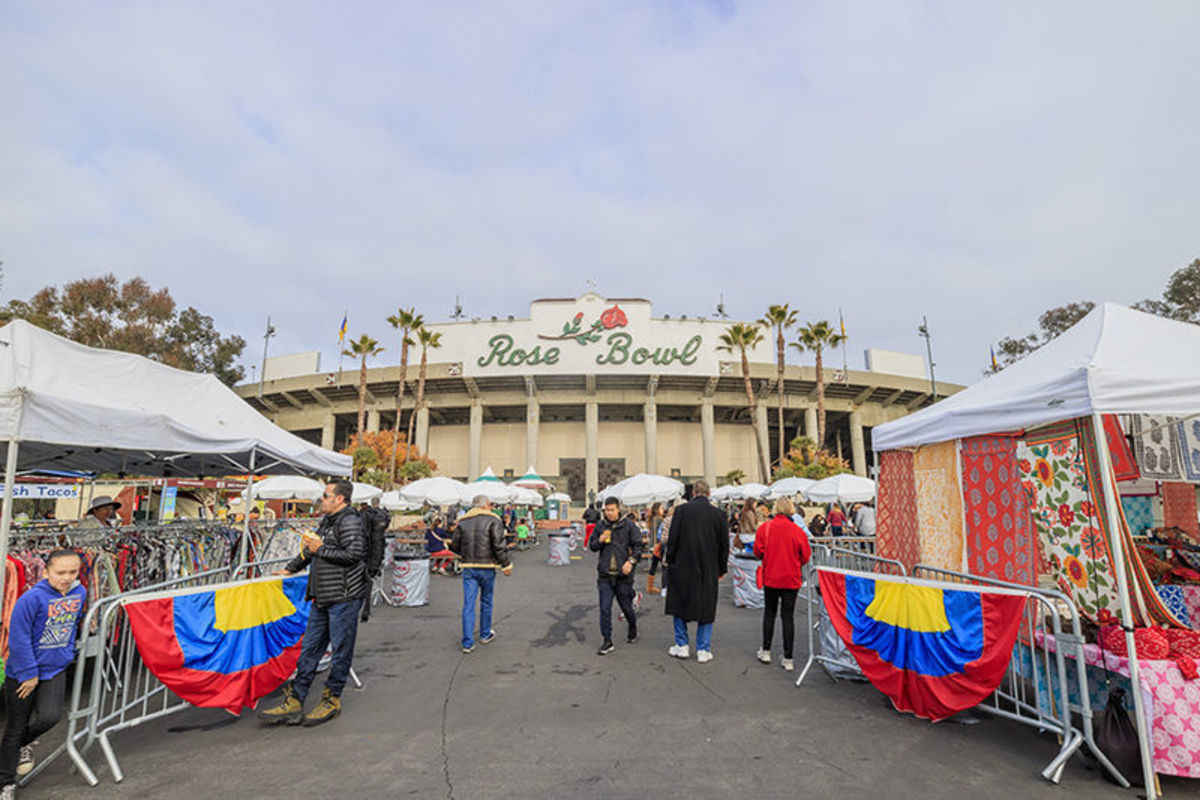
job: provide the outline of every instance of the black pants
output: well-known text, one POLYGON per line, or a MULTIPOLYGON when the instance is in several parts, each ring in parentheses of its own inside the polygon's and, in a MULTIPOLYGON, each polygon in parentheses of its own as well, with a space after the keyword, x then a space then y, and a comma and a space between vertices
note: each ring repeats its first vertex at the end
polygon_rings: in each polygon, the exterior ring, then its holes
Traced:
POLYGON ((20 748, 30 743, 55 726, 61 718, 65 704, 66 669, 51 679, 40 680, 33 692, 22 700, 16 695, 20 682, 12 677, 5 677, 4 690, 7 713, 7 721, 0 747, 0 787, 16 783, 16 771, 20 748))
POLYGON ((648 575, 652 576, 656 575, 657 570, 660 563, 660 557, 655 554, 652 558, 651 563, 648 570, 648 575))
POLYGON ((764 591, 763 640, 762 650, 770 651, 772 642, 777 609, 780 613, 783 638, 783 658, 792 659, 795 634, 794 615, 798 589, 780 589, 765 587, 764 591))
POLYGON ((637 628, 636 613, 633 606, 635 593, 632 574, 613 579, 602 577, 598 579, 600 622, 600 628, 603 640, 608 641, 612 640, 612 602, 615 596, 616 600, 628 623, 630 636, 636 632, 637 628))

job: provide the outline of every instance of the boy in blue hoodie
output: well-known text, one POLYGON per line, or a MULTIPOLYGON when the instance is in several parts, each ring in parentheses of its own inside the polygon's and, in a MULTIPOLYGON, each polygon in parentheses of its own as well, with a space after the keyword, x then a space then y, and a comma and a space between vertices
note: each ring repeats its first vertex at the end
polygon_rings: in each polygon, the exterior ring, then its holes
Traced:
POLYGON ((10 800, 15 794, 17 776, 30 773, 34 763, 30 744, 60 721, 65 703, 66 667, 75 660, 75 642, 79 619, 87 591, 77 580, 80 567, 79 555, 69 550, 58 550, 49 555, 45 578, 16 600, 10 623, 9 651, 4 688, 7 711, 7 721, 0 747, 0 800, 10 800))

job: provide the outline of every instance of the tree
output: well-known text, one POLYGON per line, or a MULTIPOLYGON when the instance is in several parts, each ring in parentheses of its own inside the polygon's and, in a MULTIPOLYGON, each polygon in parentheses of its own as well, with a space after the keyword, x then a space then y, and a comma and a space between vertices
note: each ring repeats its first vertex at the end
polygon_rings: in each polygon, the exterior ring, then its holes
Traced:
POLYGON ((798 352, 811 351, 815 354, 816 387, 817 393, 817 433, 816 440, 818 449, 824 449, 825 443, 826 416, 824 391, 823 352, 825 348, 832 349, 841 344, 845 337, 835 331, 828 321, 823 320, 816 322, 811 322, 799 328, 797 341, 791 344, 798 352))
POLYGON ((744 471, 737 467, 721 476, 722 485, 740 485, 744 481, 746 476, 744 471))
POLYGON ((774 329, 776 337, 778 412, 777 418, 779 453, 781 460, 785 453, 784 410, 784 381, 786 346, 785 331, 794 326, 797 320, 797 312, 791 309, 787 303, 782 305, 770 305, 765 315, 758 323, 764 327, 774 329))
POLYGON ((1180 321, 1200 324, 1200 259, 1195 259, 1189 265, 1174 272, 1170 278, 1160 300, 1144 300, 1133 307, 1141 310, 1180 321))
POLYGON ((410 417, 408 441, 412 441, 417 413, 424 405, 427 372, 428 350, 441 347, 441 333, 432 331, 423 327, 415 331, 421 348, 421 358, 419 370, 417 398, 414 408, 414 412, 410 417))
POLYGON ((800 477, 818 480, 837 474, 852 472, 850 464, 843 459, 815 447, 814 442, 808 437, 799 436, 791 439, 789 451, 781 461, 773 476, 773 480, 779 480, 790 477, 800 477))
POLYGON ((396 330, 400 332, 400 374, 396 398, 394 430, 394 444, 389 463, 389 472, 394 475, 398 447, 400 439, 400 428, 401 410, 407 375, 408 355, 409 347, 415 344, 410 334, 414 331, 422 329, 424 325, 423 316, 415 313, 415 308, 404 309, 400 308, 396 314, 388 317, 387 322, 396 330))
POLYGON ((405 461, 389 473, 386 466, 390 456, 397 448, 395 431, 385 430, 378 432, 364 432, 360 435, 354 435, 341 452, 353 456, 355 470, 363 481, 379 486, 406 482, 415 476, 422 477, 432 473, 437 467, 436 463, 406 443, 398 445, 405 461))
POLYGON ((723 351, 732 353, 736 352, 740 355, 744 384, 751 424, 754 430, 760 476, 760 480, 765 483, 768 479, 767 448, 761 431, 756 423, 757 404, 750 378, 748 352, 762 342, 765 337, 757 324, 743 323, 733 323, 719 337, 720 344, 717 349, 723 351))
POLYGON ((18 317, 57 334, 86 345, 135 353, 176 368, 213 374, 231 386, 244 377, 244 369, 235 363, 245 349, 245 340, 238 336, 220 336, 212 319, 191 306, 179 311, 167 288, 155 291, 143 278, 133 278, 120 285, 113 274, 98 277, 82 279, 65 284, 61 290, 53 286, 43 288, 26 301, 14 299, 0 309, 0 325, 18 317))
MULTIPOLYGON (((1050 309, 1042 314, 1038 319, 1039 330, 1020 338, 1005 337, 997 345, 998 367, 1002 369, 1033 352, 1060 335, 1084 318, 1095 306, 1093 301, 1078 301, 1050 309)), ((988 373, 995 371, 989 367, 988 373)))
POLYGON ((357 340, 351 340, 349 349, 343 351, 343 355, 360 358, 359 394, 357 424, 357 436, 361 438, 365 425, 367 378, 367 359, 383 352, 384 348, 380 347, 378 341, 363 333, 357 340))

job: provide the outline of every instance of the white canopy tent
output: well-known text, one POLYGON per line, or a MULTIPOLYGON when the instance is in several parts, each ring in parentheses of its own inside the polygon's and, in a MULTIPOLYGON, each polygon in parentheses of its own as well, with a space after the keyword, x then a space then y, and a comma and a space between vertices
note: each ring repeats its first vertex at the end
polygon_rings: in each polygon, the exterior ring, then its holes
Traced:
POLYGON ((804 496, 810 501, 816 503, 842 503, 869 502, 875 499, 876 485, 874 481, 855 475, 842 473, 815 482, 804 491, 804 496))
POLYGON ((549 500, 567 503, 573 502, 568 494, 559 492, 549 495, 547 499, 549 500))
POLYGON ((250 488, 251 498, 275 500, 301 500, 314 501, 320 498, 324 491, 324 485, 315 480, 297 475, 281 475, 269 477, 254 483, 250 488))
POLYGON ((727 484, 718 487, 710 491, 710 500, 714 502, 727 502, 735 499, 735 495, 739 487, 733 484, 727 484))
POLYGON ((779 480, 771 484, 766 497, 771 500, 783 498, 788 498, 803 494, 805 490, 814 485, 817 481, 809 478, 791 477, 779 480))
POLYGON ((518 486, 513 486, 514 497, 511 502, 519 506, 540 507, 545 506, 545 501, 540 493, 532 489, 518 486))
POLYGON ((647 505, 656 502, 667 502, 681 497, 684 492, 684 484, 674 479, 664 476, 641 473, 627 478, 601 491, 597 496, 598 500, 603 501, 614 496, 618 501, 627 506, 647 505))
POLYGON ((465 484, 459 481, 447 477, 435 476, 418 480, 401 487, 399 491, 399 499, 405 502, 419 506, 426 504, 434 506, 451 506, 460 504, 462 500, 462 491, 465 484))
MULTIPOLYGON (((178 370, 137 355, 83 346, 18 319, 0 327, 0 441, 5 453, 5 487, 0 522, 0 563, 7 553, 11 520, 13 482, 18 469, 65 469, 157 476, 200 476, 232 473, 304 473, 337 476, 350 475, 352 458, 320 448, 272 424, 214 376, 178 370)), ((239 562, 245 562, 246 535, 239 562)))
POLYGON ((553 489, 552 485, 540 476, 535 470, 531 464, 524 475, 513 481, 511 485, 524 488, 536 490, 543 490, 547 491, 553 489))
POLYGON ((351 502, 355 504, 369 502, 374 499, 382 496, 383 490, 375 486, 369 484, 358 482, 353 482, 353 489, 351 502))
MULTIPOLYGON (((920 412, 873 429, 872 440, 876 452, 1040 426, 1069 419, 1091 417, 1099 463, 1111 470, 1111 460, 1101 414, 1149 414, 1188 417, 1200 416, 1200 326, 1165 319, 1111 303, 1103 303, 1065 333, 1004 370, 920 412)), ((1129 659, 1130 677, 1133 686, 1140 686, 1125 554, 1120 535, 1110 542, 1129 659)), ((1151 800, 1155 797, 1151 754, 1141 691, 1132 692, 1147 794, 1151 800)), ((1113 479, 1102 481, 1110 531, 1119 530, 1119 503, 1113 479)))
POLYGON ((519 490, 505 484, 494 476, 490 479, 480 477, 479 480, 462 485, 460 497, 462 504, 470 506, 478 495, 486 497, 494 504, 500 504, 513 502, 519 490))
POLYGON ((382 494, 380 500, 381 505, 385 510, 392 511, 405 511, 414 510, 420 508, 422 504, 409 502, 401 498, 399 490, 392 490, 382 494))

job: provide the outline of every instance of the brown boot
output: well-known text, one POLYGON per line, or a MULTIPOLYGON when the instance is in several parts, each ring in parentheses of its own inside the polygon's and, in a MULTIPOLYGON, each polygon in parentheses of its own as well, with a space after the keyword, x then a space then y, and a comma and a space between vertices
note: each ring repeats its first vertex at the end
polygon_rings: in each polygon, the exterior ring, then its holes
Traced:
POLYGON ((294 692, 290 683, 285 688, 280 702, 275 706, 258 711, 258 717, 262 722, 272 725, 285 722, 290 725, 300 724, 303 714, 303 705, 294 692))
POLYGON ((655 576, 648 574, 647 576, 646 595, 656 595, 659 593, 655 583, 655 576))
POLYGON ((340 714, 341 708, 341 699, 331 694, 330 689, 324 689, 320 701, 317 706, 304 717, 303 724, 306 728, 322 724, 331 720, 340 714))

